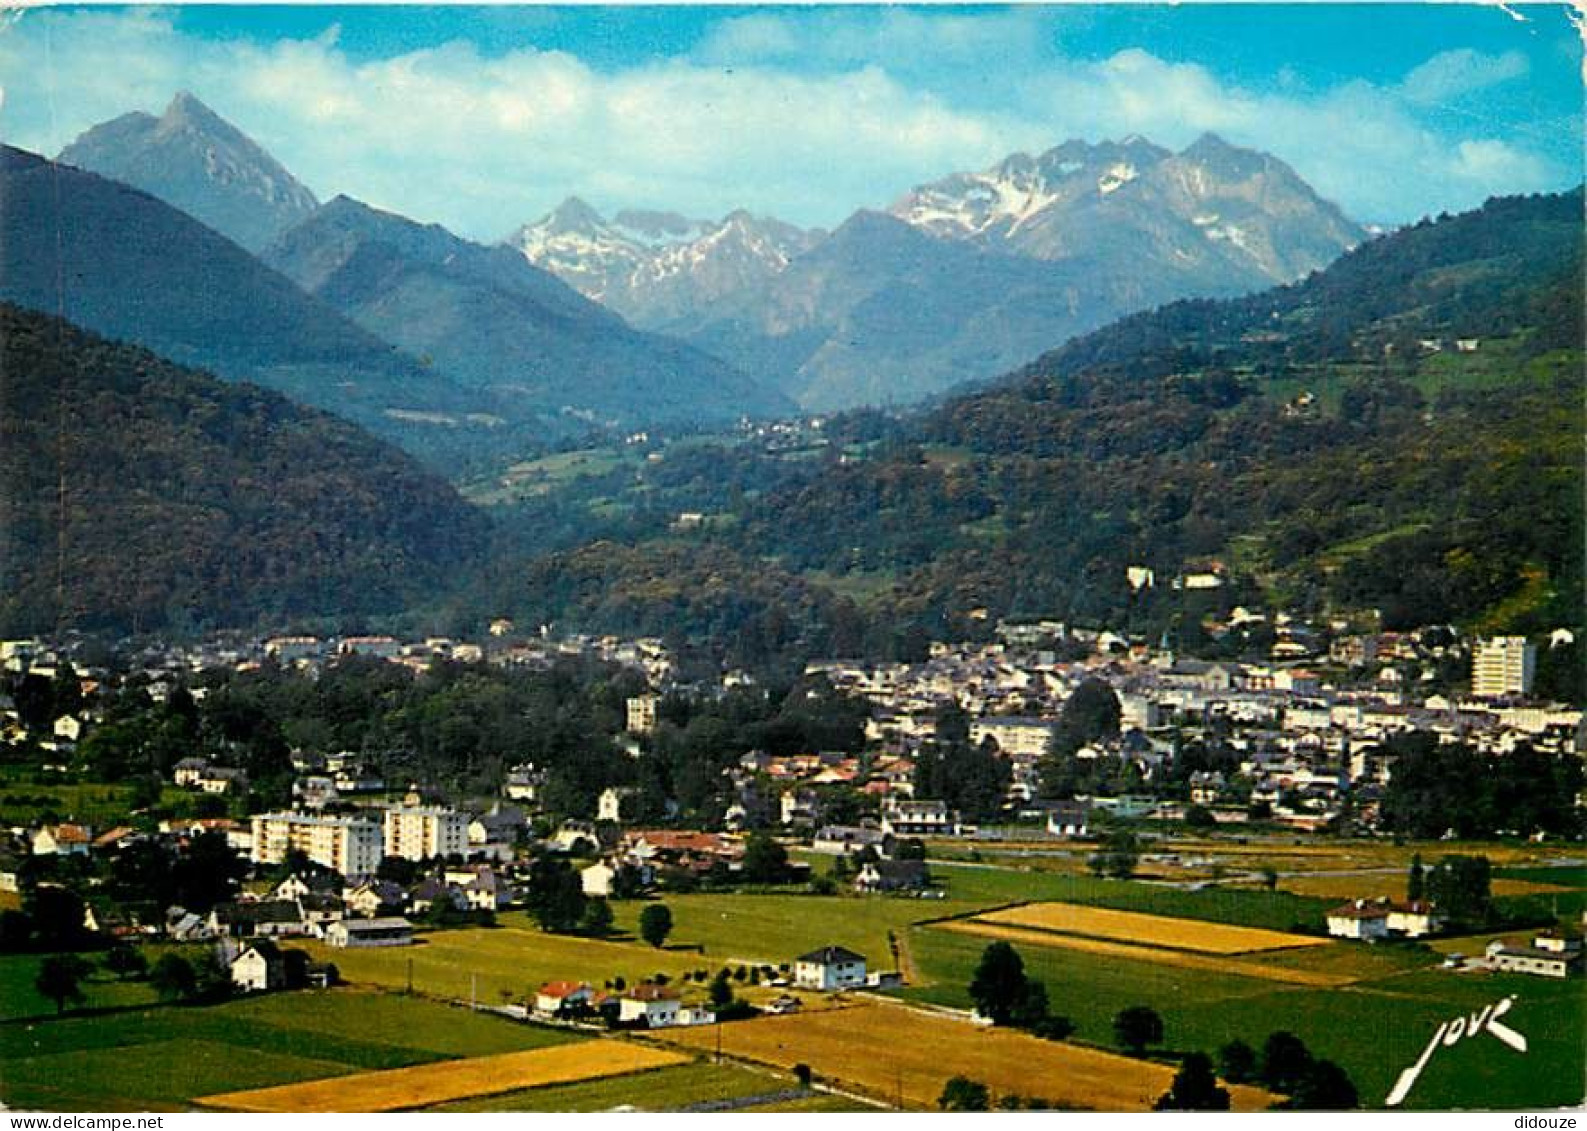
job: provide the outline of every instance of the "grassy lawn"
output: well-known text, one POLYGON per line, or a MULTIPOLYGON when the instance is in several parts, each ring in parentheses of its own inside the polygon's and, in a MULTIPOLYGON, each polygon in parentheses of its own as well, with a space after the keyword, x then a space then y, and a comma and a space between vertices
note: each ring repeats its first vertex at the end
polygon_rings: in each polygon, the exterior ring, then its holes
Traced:
POLYGON ((534 1048, 578 1039, 564 1032, 523 1025, 423 1000, 339 989, 243 999, 205 1007, 159 1007, 88 1016, 0 1024, 0 1092, 8 1106, 104 1110, 179 1110, 198 1096, 469 1056, 534 1048))
POLYGON ((791 1077, 728 1063, 719 1065, 703 1061, 695 1063, 599 1080, 524 1090, 479 1099, 442 1104, 424 1110, 436 1112, 600 1112, 623 1106, 649 1111, 669 1111, 718 1100, 775 1093, 796 1086, 791 1077))
MULTIPOLYGON (((97 834, 117 825, 127 823, 132 793, 132 787, 106 783, 65 781, 58 775, 12 770, 0 773, 0 826, 30 826, 46 820, 66 820, 89 824, 97 834)), ((176 815, 190 814, 197 795, 167 784, 162 790, 160 806, 176 815)))
POLYGON ((413 988, 417 993, 456 1000, 469 1000, 472 993, 481 1004, 523 1000, 547 980, 586 981, 598 986, 621 975, 630 984, 660 972, 673 978, 706 964, 696 954, 671 948, 658 950, 640 942, 599 940, 543 933, 520 914, 502 916, 503 927, 427 932, 411 947, 335 950, 316 943, 303 947, 318 958, 334 961, 346 981, 400 990, 408 984, 410 965, 413 988))
MULTIPOLYGON (((725 961, 750 961, 775 965, 792 961, 797 955, 830 944, 842 945, 865 955, 874 969, 891 968, 888 931, 901 933, 911 922, 972 910, 983 904, 977 900, 923 900, 877 896, 792 896, 717 894, 692 894, 665 898, 675 924, 668 945, 702 945, 705 954, 696 964, 718 966, 725 961)), ((615 903, 618 926, 635 929, 643 903, 615 903)))
MULTIPOLYGON (((0 1021, 22 1018, 53 1017, 57 1011, 54 1002, 40 995, 33 986, 43 955, 0 955, 0 1021)), ((157 996, 146 982, 123 982, 99 969, 80 985, 84 998, 83 1008, 100 1009, 155 1004, 157 996)), ((103 960, 103 952, 86 952, 80 956, 95 967, 103 960)))

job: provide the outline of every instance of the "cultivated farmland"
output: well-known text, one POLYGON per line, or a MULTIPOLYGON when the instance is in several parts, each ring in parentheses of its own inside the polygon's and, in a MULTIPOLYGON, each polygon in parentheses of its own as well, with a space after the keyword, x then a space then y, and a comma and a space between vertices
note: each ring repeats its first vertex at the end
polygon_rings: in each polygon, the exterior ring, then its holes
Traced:
MULTIPOLYGON (((722 1051, 731 1056, 787 1069, 803 1061, 819 1076, 903 1107, 931 1110, 948 1078, 961 1074, 985 1083, 995 1095, 1037 1096, 1064 1108, 1113 1111, 1147 1110, 1168 1087, 1175 1072, 1171 1067, 1065 1043, 1045 1041, 1014 1031, 982 1029, 946 1015, 879 1003, 807 1015, 765 1017, 721 1026, 722 1051)), ((717 1033, 678 1029, 659 1038, 701 1050, 715 1048, 717 1033)), ((1237 1110, 1263 1109, 1273 1098, 1256 1089, 1231 1088, 1237 1110)))
POLYGON ((1126 943, 1021 927, 1007 926, 981 919, 971 919, 942 924, 943 929, 1032 946, 1058 948, 1114 957, 1144 961, 1190 970, 1199 970, 1247 976, 1296 985, 1315 986, 1333 986, 1347 984, 1352 978, 1317 971, 1262 964, 1240 958, 1126 943))
POLYGON ((1289 933, 1066 903, 1036 903, 978 915, 976 921, 1152 946, 1222 955, 1328 944, 1327 940, 1289 933))
POLYGON ((597 1040, 548 1048, 411 1067, 203 1097, 199 1102, 206 1107, 243 1112, 389 1112, 536 1087, 626 1074, 686 1063, 687 1057, 656 1048, 619 1040, 597 1040))

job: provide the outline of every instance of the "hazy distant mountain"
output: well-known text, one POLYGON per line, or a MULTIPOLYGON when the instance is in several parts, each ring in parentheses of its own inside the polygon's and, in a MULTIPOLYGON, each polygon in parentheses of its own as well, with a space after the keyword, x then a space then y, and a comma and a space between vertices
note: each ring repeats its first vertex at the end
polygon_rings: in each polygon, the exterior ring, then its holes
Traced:
POLYGON ((160 118, 137 111, 95 126, 62 151, 57 160, 137 187, 188 213, 253 252, 314 210, 318 203, 313 194, 258 145, 187 92, 178 93, 160 118))
POLYGON ((819 243, 825 232, 801 229, 778 220, 735 211, 718 222, 693 220, 668 212, 623 211, 609 221, 575 196, 538 221, 520 229, 505 241, 532 262, 554 273, 590 297, 622 313, 637 325, 657 330, 705 317, 718 300, 761 285, 782 272, 793 258, 819 243))
POLYGON ((527 414, 571 414, 580 419, 635 425, 666 421, 717 421, 792 411, 792 403, 771 388, 759 386, 727 364, 678 341, 634 330, 613 312, 588 299, 509 248, 474 245, 434 225, 426 226, 339 196, 264 250, 265 261, 383 338, 433 362, 453 378, 527 414))
POLYGON ((0 632, 21 633, 67 627, 127 631, 284 624, 292 617, 361 617, 402 612, 432 595, 483 555, 489 525, 442 478, 352 424, 250 384, 229 385, 129 345, 104 340, 52 317, 0 303, 0 340, 5 343, 6 379, 0 383, 0 632))
POLYGON ((969 380, 991 376, 1126 313, 1189 296, 1233 296, 1297 278, 1332 261, 1365 234, 1277 159, 1206 136, 1178 155, 1137 137, 1094 145, 1072 140, 1036 158, 1017 153, 982 173, 958 173, 912 191, 884 213, 858 212, 829 237, 734 213, 716 227, 678 220, 670 228, 645 231, 606 221, 576 199, 511 239, 513 246, 590 295, 626 313, 636 324, 677 335, 784 389, 807 408, 824 409, 916 401, 969 380))
POLYGON ((9 147, 0 147, 0 300, 58 315, 99 334, 140 344, 182 364, 205 368, 225 378, 250 380, 357 421, 429 456, 467 451, 499 429, 490 399, 461 387, 358 326, 208 227, 140 190, 9 147))

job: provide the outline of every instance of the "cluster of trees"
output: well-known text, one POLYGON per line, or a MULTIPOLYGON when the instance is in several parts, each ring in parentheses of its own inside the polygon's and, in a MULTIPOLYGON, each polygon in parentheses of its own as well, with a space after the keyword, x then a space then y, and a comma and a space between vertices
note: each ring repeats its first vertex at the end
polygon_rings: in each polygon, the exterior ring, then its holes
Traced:
POLYGON ((977 1011, 997 1025, 1024 1029, 1046 1039, 1061 1040, 1073 1033, 1074 1026, 1067 1017, 1051 1014, 1046 985, 1027 976, 1022 959, 1011 944, 1000 941, 988 945, 983 952, 968 989, 977 1011))
POLYGON ((1233 1084, 1258 1084, 1270 1091, 1289 1097, 1283 1106, 1297 1110, 1348 1110, 1360 1106, 1356 1088, 1342 1068, 1332 1061, 1316 1057, 1299 1037, 1287 1031, 1270 1033, 1259 1052, 1242 1040, 1231 1041, 1218 1050, 1221 1077, 1233 1084))
POLYGON ((1421 839, 1438 838, 1450 830, 1463 839, 1490 838, 1499 835, 1579 835, 1581 828, 1576 799, 1584 784, 1582 760, 1571 755, 1542 753, 1523 743, 1502 757, 1491 757, 1464 743, 1441 744, 1430 732, 1410 732, 1389 737, 1382 745, 1382 753, 1393 758, 1393 771, 1381 806, 1382 822, 1395 832, 1421 839))

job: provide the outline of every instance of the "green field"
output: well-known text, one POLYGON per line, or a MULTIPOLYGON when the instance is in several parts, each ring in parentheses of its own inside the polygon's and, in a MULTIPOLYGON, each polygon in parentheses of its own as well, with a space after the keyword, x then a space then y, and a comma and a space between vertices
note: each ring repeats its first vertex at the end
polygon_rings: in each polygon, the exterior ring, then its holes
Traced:
MULTIPOLYGON (((842 945, 867 956, 873 968, 890 968, 888 932, 901 932, 910 924, 924 919, 967 912, 986 905, 985 899, 924 900, 894 897, 712 894, 673 896, 663 900, 672 912, 675 926, 668 945, 703 945, 704 957, 695 965, 739 961, 778 964, 791 962, 797 955, 830 944, 842 945)), ((615 903, 618 926, 634 928, 644 903, 615 903)))
MULTIPOLYGON (((0 773, 0 824, 9 827, 33 826, 40 823, 67 821, 89 824, 96 835, 118 825, 129 823, 128 812, 131 806, 132 787, 106 783, 63 780, 60 775, 36 773, 23 774, 13 769, 0 773)), ((197 795, 171 785, 162 788, 160 805, 164 810, 178 816, 191 814, 197 795)))
MULTIPOLYGON (((43 956, 33 955, 0 955, 0 1022, 21 1018, 52 1017, 57 1012, 54 1002, 39 995, 33 985, 43 956)), ((98 969, 79 987, 84 996, 83 1009, 102 1009, 154 1004, 158 997, 146 982, 123 982, 98 969)), ((81 957, 96 967, 103 957, 102 953, 86 952, 81 957)))
POLYGON ((523 1002, 543 983, 553 980, 585 981, 597 986, 620 977, 631 984, 661 972, 673 978, 703 965, 697 954, 670 948, 662 951, 633 941, 608 941, 547 934, 530 925, 522 914, 502 916, 503 927, 439 931, 420 934, 415 946, 335 950, 311 942, 303 947, 317 958, 335 961, 345 981, 401 990, 410 983, 416 993, 453 1000, 473 1000, 492 1005, 505 1001, 523 1002))
POLYGON ((183 1110, 196 1098, 217 1093, 470 1056, 534 1048, 578 1039, 573 1035, 422 1000, 339 989, 248 998, 206 1007, 168 1006, 49 1020, 0 1024, 0 1060, 5 1064, 0 1093, 8 1107, 113 1111, 136 1110, 183 1110))
MULTIPOLYGON (((1366 1107, 1379 1106, 1400 1070, 1415 1061, 1440 1022, 1515 994, 1511 1020, 1533 1043, 1523 1059, 1487 1035, 1439 1052, 1405 1105, 1430 1110, 1461 1107, 1542 1107, 1579 1103, 1585 1094, 1581 1052, 1587 1039, 1587 1002, 1580 979, 1565 983, 1519 976, 1461 975, 1428 967, 1435 958, 1412 948, 1341 946, 1271 954, 1256 961, 1349 974, 1363 979, 1355 985, 1326 989, 1280 985, 1261 979, 1060 949, 1016 945, 1030 975, 1046 984, 1053 1012, 1069 1016, 1077 1024, 1076 1039, 1113 1047, 1112 1016, 1129 1005, 1148 1004, 1164 1017, 1168 1051, 1212 1051, 1238 1037, 1259 1048, 1269 1033, 1285 1028, 1302 1037, 1313 1051, 1342 1065, 1356 1084, 1366 1107)), ((927 985, 902 991, 902 996, 962 1008, 971 1006, 966 988, 986 941, 928 927, 912 931, 912 949, 927 985)))

